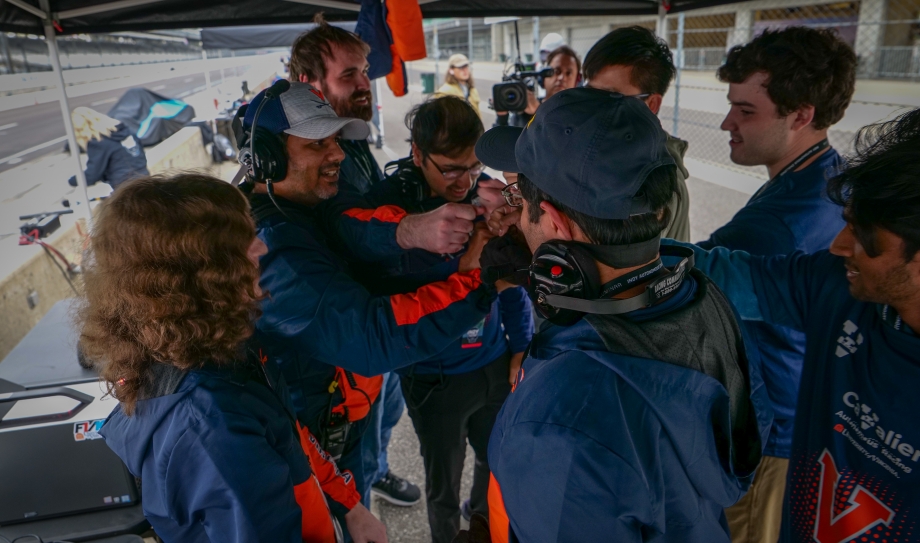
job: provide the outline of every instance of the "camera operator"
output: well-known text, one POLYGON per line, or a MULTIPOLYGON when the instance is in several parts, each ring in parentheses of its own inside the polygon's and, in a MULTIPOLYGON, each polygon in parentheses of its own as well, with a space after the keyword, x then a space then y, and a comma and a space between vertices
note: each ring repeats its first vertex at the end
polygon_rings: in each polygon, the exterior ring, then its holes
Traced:
MULTIPOLYGON (((545 100, 549 98, 556 93, 566 89, 575 88, 581 82, 581 62, 576 52, 566 45, 561 45, 548 53, 546 60, 546 66, 552 70, 552 74, 545 77, 539 78, 539 82, 546 92, 545 100)), ((494 126, 516 126, 523 127, 529 122, 540 103, 534 92, 528 89, 526 95, 527 99, 525 108, 521 111, 502 111, 496 110, 496 120, 494 126)))
POLYGON ((584 87, 559 92, 540 107, 532 123, 520 133, 504 126, 489 131, 476 146, 477 156, 495 169, 520 172, 517 185, 505 188, 509 205, 521 207, 519 227, 533 256, 532 261, 510 256, 506 237, 491 240, 482 254, 483 277, 515 276, 530 263, 528 284, 538 310, 553 323, 535 336, 508 400, 499 414, 490 441, 489 460, 493 475, 489 498, 492 541, 562 542, 593 541, 729 542, 723 508, 737 502, 749 486, 770 427, 769 401, 757 374, 758 352, 746 348, 742 327, 726 297, 692 265, 692 251, 659 249, 659 238, 671 219, 668 204, 676 186, 676 168, 658 119, 639 98, 584 87))
MULTIPOLYGON (((472 513, 488 514, 487 491, 489 482, 488 441, 498 411, 510 391, 511 367, 518 367, 533 334, 532 307, 525 291, 519 287, 503 289, 488 315, 436 356, 400 370, 402 389, 421 447, 426 477, 426 495, 429 525, 434 543, 450 543, 459 529, 461 512, 468 521, 472 513), (460 503, 460 478, 468 440, 476 455, 470 500, 460 503)), ((411 156, 389 164, 396 167, 385 180, 374 186, 366 197, 370 206, 396 206, 410 213, 424 212, 450 202, 470 203, 478 179, 487 179, 475 154, 475 144, 484 130, 480 118, 468 103, 454 96, 440 96, 414 107, 405 118, 411 135, 411 156)), ((457 269, 464 250, 447 255, 418 250, 408 251, 399 257, 379 262, 365 280, 369 289, 383 294, 413 290, 434 281, 442 281, 457 269)), ((363 215, 360 210, 350 212, 359 221, 363 215)))
POLYGON ((448 69, 445 75, 445 82, 438 90, 435 96, 445 96, 449 95, 458 97, 469 103, 477 114, 481 117, 481 113, 479 109, 480 98, 473 79, 471 67, 469 59, 464 54, 453 54, 448 61, 448 69))

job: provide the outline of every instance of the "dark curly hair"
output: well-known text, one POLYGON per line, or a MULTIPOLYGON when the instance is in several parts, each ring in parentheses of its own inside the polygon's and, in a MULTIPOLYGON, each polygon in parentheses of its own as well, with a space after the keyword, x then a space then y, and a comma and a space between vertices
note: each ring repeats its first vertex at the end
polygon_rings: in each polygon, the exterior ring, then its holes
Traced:
POLYGON ((242 344, 253 333, 253 322, 259 311, 256 288, 259 272, 246 255, 256 233, 246 197, 230 184, 204 175, 183 174, 170 178, 147 177, 124 184, 102 207, 91 234, 85 270, 85 293, 77 317, 81 346, 87 358, 94 361, 110 390, 130 416, 151 364, 168 364, 184 370, 201 367, 206 362, 227 363, 237 359, 242 344))
POLYGON ((430 99, 412 108, 406 116, 405 123, 410 132, 411 140, 425 157, 434 154, 455 157, 474 146, 484 131, 482 122, 478 114, 468 102, 458 97, 447 95, 430 99))
POLYGON ((888 230, 904 240, 904 259, 910 261, 920 249, 920 147, 920 109, 914 109, 891 121, 868 126, 861 129, 857 135, 855 155, 847 159, 847 168, 828 182, 828 194, 833 201, 845 207, 845 217, 853 226, 858 239, 870 257, 879 256, 874 234, 877 228, 888 230))
POLYGON ((666 43, 648 29, 640 26, 633 26, 615 29, 595 43, 585 57, 583 65, 584 78, 589 81, 605 67, 617 65, 630 66, 632 83, 644 93, 665 94, 676 74, 676 70, 671 52, 666 43))
POLYGON ((782 30, 774 31, 767 30, 748 44, 736 46, 729 51, 724 65, 719 68, 717 74, 721 82, 740 83, 755 73, 764 72, 769 76, 766 85, 766 89, 780 116, 786 116, 804 105, 815 106, 813 125, 816 130, 826 129, 841 119, 854 93, 857 65, 857 58, 851 47, 840 39, 834 30, 826 29, 815 29, 803 27, 791 27, 782 30))

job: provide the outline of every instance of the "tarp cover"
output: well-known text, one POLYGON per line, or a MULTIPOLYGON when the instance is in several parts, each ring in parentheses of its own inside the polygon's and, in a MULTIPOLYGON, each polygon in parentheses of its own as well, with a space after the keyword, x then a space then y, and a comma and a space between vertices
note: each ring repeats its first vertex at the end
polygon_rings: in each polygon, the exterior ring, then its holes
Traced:
POLYGON ((158 144, 182 128, 195 117, 194 109, 182 100, 170 99, 144 88, 134 88, 128 90, 107 114, 122 122, 134 133, 142 146, 147 147, 158 144))
MULTIPOLYGON (((323 11, 327 20, 356 20, 360 4, 359 0, 316 0, 320 6, 303 3, 309 1, 267 0, 152 0, 145 2, 125 2, 110 0, 48 0, 63 34, 250 25, 279 25, 311 22, 316 12, 323 11), (119 9, 103 9, 108 3, 119 9), (84 8, 98 8, 90 13, 84 8)), ((422 0, 420 4, 424 18, 504 16, 602 15, 657 14, 660 1, 653 0, 422 0)), ((38 18, 8 2, 0 2, 0 30, 44 35, 38 18)), ((669 4, 671 13, 733 2, 731 0, 671 0, 669 4)), ((20 0, 38 8, 40 0, 20 0)))
MULTIPOLYGON (((315 24, 305 24, 271 25, 265 26, 244 26, 220 28, 206 28, 201 30, 202 48, 207 50, 228 49, 234 50, 271 48, 276 47, 290 48, 297 37, 315 27, 315 24)), ((337 22, 332 24, 350 31, 354 32, 356 24, 352 22, 337 22)))

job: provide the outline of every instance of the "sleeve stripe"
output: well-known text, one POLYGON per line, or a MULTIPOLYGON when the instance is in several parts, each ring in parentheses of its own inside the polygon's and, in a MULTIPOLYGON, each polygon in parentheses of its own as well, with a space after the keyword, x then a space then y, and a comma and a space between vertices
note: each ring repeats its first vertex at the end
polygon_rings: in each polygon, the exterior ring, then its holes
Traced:
POLYGON ((390 300, 397 325, 401 326, 417 324, 424 317, 446 308, 455 302, 465 299, 467 295, 481 285, 480 270, 476 269, 470 272, 452 274, 447 280, 433 283, 424 286, 412 293, 405 294, 391 295, 390 300))
POLYGON ((356 219, 365 222, 369 222, 374 219, 381 222, 394 223, 399 223, 407 214, 404 210, 396 206, 390 205, 379 207, 375 209, 368 209, 354 208, 346 210, 343 214, 344 216, 356 219))

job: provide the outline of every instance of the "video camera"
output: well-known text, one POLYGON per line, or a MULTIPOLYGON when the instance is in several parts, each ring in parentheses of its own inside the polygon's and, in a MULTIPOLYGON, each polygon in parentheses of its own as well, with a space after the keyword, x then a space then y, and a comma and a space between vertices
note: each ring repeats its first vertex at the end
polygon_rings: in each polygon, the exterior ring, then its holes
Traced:
POLYGON ((514 72, 503 76, 503 82, 494 85, 492 90, 493 96, 493 106, 496 111, 523 112, 527 106, 527 92, 535 90, 534 81, 542 86, 545 78, 553 76, 554 71, 551 67, 536 71, 525 70, 523 65, 517 64, 514 72))

